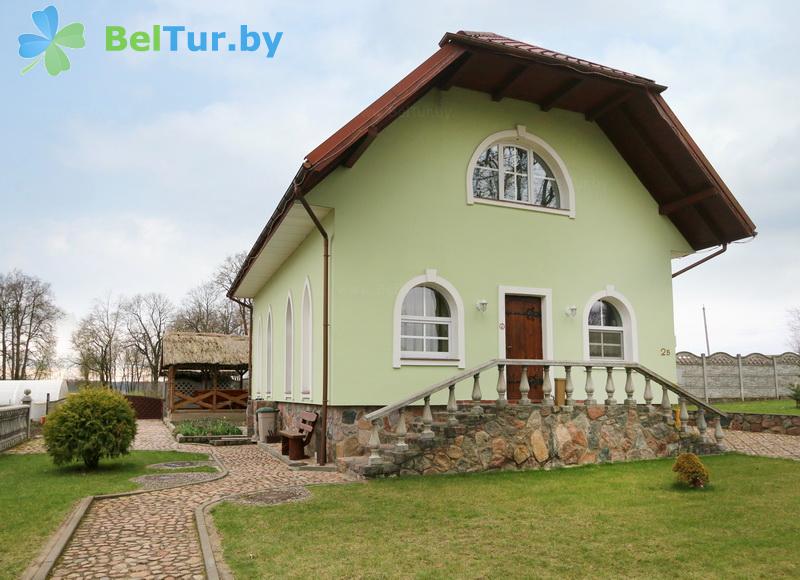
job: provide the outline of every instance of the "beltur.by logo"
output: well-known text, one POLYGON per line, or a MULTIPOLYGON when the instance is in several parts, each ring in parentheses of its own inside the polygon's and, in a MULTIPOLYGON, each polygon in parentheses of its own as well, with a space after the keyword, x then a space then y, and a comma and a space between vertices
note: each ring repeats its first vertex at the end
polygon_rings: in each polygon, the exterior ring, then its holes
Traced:
POLYGON ((141 52, 148 51, 158 52, 162 50, 162 39, 165 49, 174 52, 181 50, 187 50, 191 52, 224 51, 257 52, 262 46, 267 58, 274 58, 283 35, 282 31, 273 33, 250 31, 247 25, 241 25, 238 33, 229 37, 225 31, 187 31, 185 26, 169 25, 152 25, 152 31, 136 31, 128 35, 124 26, 105 26, 105 51, 122 51, 128 49, 141 52))
POLYGON ((55 76, 62 72, 70 69, 70 62, 62 47, 77 49, 85 47, 84 32, 84 25, 80 23, 72 23, 59 30, 58 25, 59 21, 57 9, 53 6, 49 6, 42 10, 32 12, 32 20, 42 35, 32 34, 23 34, 18 37, 19 45, 19 55, 24 58, 35 58, 33 62, 21 70, 22 75, 33 69, 44 57, 45 67, 50 76, 55 76))

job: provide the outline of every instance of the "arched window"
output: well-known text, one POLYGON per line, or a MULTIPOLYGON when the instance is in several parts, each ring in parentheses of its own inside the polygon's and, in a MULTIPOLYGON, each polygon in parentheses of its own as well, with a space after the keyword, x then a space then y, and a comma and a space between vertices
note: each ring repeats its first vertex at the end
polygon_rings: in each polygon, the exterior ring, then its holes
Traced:
POLYGON ((401 312, 401 355, 405 358, 446 358, 452 356, 452 332, 453 320, 451 316, 451 310, 445 297, 440 291, 428 286, 420 285, 411 289, 404 299, 401 312))
POLYGON ((519 125, 516 130, 504 131, 491 136, 482 142, 474 153, 470 163, 467 183, 468 193, 468 203, 512 204, 516 207, 566 214, 574 217, 574 195, 571 181, 562 160, 547 143, 526 131, 525 127, 519 125))
POLYGON ((558 185, 551 169, 536 153, 529 148, 510 143, 499 142, 492 145, 483 151, 478 158, 473 174, 473 192, 475 197, 486 199, 505 200, 560 209, 561 205, 558 185))
POLYGON ((260 354, 263 341, 262 315, 258 314, 253 321, 252 337, 253 367, 250 372, 250 376, 253 383, 253 391, 258 394, 262 394, 263 381, 262 374, 264 370, 260 354))
POLYGON ((592 306, 589 312, 588 322, 589 336, 589 358, 616 359, 625 359, 624 336, 624 328, 621 316, 616 307, 606 300, 598 300, 592 306))
POLYGON ((301 314, 301 395, 305 398, 310 398, 312 391, 313 363, 312 350, 313 340, 312 307, 311 294, 309 281, 306 280, 302 301, 301 314))
POLYGON ((395 303, 393 367, 398 368, 404 365, 456 365, 463 369, 464 363, 464 342, 463 303, 455 288, 447 281, 437 275, 435 270, 427 270, 425 275, 416 277, 405 284, 398 294, 395 303))
POLYGON ((265 389, 267 398, 272 396, 273 359, 273 329, 271 308, 269 308, 267 314, 265 351, 264 353, 265 363, 264 367, 265 369, 265 389))
POLYGON ((294 344, 293 313, 293 305, 290 293, 287 300, 285 319, 285 351, 284 374, 284 393, 287 398, 291 398, 293 391, 293 366, 294 344))

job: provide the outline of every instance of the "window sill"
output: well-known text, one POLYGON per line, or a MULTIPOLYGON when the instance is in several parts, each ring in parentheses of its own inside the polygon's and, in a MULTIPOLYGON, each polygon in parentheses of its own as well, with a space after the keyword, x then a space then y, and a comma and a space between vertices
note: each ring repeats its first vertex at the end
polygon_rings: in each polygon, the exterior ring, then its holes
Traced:
POLYGON ((441 358, 433 358, 429 359, 417 358, 405 358, 400 360, 400 366, 459 366, 460 362, 459 359, 453 359, 449 358, 445 359, 441 358))
POLYGON ((471 197, 468 203, 471 205, 476 204, 480 204, 511 208, 563 216, 575 219, 575 214, 573 210, 569 209, 551 208, 524 203, 511 201, 504 201, 471 197))

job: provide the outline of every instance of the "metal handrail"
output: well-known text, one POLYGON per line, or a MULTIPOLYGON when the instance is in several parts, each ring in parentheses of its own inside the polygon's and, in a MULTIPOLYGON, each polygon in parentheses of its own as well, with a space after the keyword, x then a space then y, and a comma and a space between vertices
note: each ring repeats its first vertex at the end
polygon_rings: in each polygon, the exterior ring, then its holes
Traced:
POLYGON ((682 398, 711 413, 726 418, 726 414, 693 395, 673 382, 638 363, 625 361, 604 361, 600 360, 582 361, 535 359, 490 359, 484 363, 437 382, 428 387, 410 395, 401 400, 383 407, 365 415, 364 419, 371 421, 379 419, 425 399, 464 380, 479 374, 490 368, 504 366, 580 367, 589 368, 599 368, 630 369, 646 377, 682 398))

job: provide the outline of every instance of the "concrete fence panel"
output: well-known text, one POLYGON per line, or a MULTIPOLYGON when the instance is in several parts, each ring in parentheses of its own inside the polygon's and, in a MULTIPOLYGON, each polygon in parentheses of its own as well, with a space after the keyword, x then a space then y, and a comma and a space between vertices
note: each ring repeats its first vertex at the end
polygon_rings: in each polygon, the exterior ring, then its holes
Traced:
POLYGON ((677 370, 678 384, 688 390, 694 395, 708 400, 731 399, 756 399, 779 398, 788 396, 790 387, 800 383, 800 355, 789 352, 778 355, 766 355, 759 353, 753 353, 746 355, 732 355, 728 353, 719 352, 706 356, 684 351, 677 353, 677 370))

